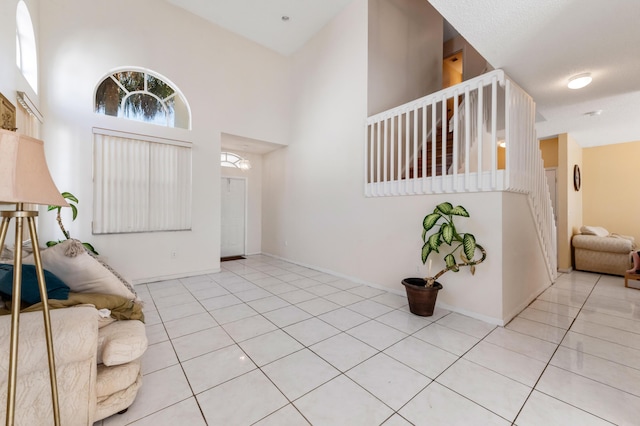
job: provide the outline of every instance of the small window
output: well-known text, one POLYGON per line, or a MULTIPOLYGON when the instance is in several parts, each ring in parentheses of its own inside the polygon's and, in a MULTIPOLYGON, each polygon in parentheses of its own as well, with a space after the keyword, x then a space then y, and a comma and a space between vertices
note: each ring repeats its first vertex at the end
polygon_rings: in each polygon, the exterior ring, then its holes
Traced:
POLYGON ((251 169, 251 164, 249 160, 243 158, 236 154, 228 152, 221 152, 221 166, 223 167, 238 168, 242 170, 247 170, 251 169))
POLYGON ((16 63, 22 74, 36 94, 38 91, 38 68, 36 44, 36 40, 33 25, 29 11, 23 0, 20 0, 17 5, 16 18, 16 63))
POLYGON ((169 127, 175 127, 188 129, 190 125, 190 115, 188 106, 182 95, 173 87, 160 77, 145 70, 122 70, 111 74, 102 81, 97 88, 95 99, 95 112, 101 114, 156 124, 169 127))

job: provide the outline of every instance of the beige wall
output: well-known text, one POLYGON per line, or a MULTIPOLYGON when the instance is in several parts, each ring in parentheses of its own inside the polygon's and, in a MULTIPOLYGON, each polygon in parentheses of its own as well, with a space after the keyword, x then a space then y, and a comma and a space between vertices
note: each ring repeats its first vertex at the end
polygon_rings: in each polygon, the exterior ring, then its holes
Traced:
POLYGON ((579 232, 579 228, 583 225, 583 190, 575 191, 573 184, 573 170, 576 163, 582 170, 583 150, 569 134, 560 134, 558 138, 558 169, 557 173, 558 185, 557 191, 558 199, 558 270, 565 271, 572 269, 571 239, 574 234, 579 232))
POLYGON ((640 156, 640 141, 632 142, 583 149, 583 162, 582 173, 584 197, 584 211, 583 216, 585 225, 601 226, 613 233, 635 236, 636 241, 640 241, 640 228, 638 216, 640 209, 640 200, 637 189, 638 171, 638 160, 640 156))
POLYGON ((542 155, 544 166, 546 168, 558 167, 558 136, 553 138, 546 139, 544 140, 540 140, 540 147, 542 155))
POLYGON ((372 115, 440 90, 442 85, 443 18, 429 3, 423 0, 368 0, 368 114, 372 115))

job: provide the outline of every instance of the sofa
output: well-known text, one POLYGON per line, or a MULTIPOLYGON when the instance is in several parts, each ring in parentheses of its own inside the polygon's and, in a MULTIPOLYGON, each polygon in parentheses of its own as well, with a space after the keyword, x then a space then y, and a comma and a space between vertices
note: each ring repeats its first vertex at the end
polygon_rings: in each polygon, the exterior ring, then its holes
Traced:
MULTIPOLYGON (((78 241, 68 240, 56 246, 40 251, 46 279, 55 353, 61 423, 65 425, 88 425, 127 409, 133 402, 142 383, 141 358, 148 345, 141 304, 131 286, 109 267, 86 251, 78 241)), ((16 425, 41 425, 52 424, 52 413, 49 376, 42 312, 42 302, 25 305, 24 300, 37 290, 37 283, 30 282, 28 271, 23 268, 22 304, 20 318, 19 356, 16 409, 16 425)), ((0 309, 0 332, 0 419, 5 416, 10 327, 9 309, 0 309)), ((3 285, 3 277, 0 273, 0 292, 7 301, 7 287, 3 285)), ((28 265, 33 259, 27 256, 23 263, 28 265)))
POLYGON ((572 245, 574 250, 575 268, 577 270, 623 276, 626 270, 630 269, 632 265, 630 254, 636 247, 634 238, 630 236, 614 234, 610 233, 605 229, 601 227, 589 226, 582 226, 579 234, 574 235, 572 239, 572 245))

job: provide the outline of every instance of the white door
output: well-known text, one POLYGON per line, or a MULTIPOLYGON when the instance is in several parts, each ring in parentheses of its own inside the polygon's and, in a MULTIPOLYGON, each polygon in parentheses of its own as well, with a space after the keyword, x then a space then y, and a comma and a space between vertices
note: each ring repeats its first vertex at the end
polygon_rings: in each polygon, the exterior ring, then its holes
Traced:
POLYGON ((221 257, 236 256, 245 254, 245 218, 246 210, 245 206, 246 194, 246 180, 241 178, 221 178, 221 257))

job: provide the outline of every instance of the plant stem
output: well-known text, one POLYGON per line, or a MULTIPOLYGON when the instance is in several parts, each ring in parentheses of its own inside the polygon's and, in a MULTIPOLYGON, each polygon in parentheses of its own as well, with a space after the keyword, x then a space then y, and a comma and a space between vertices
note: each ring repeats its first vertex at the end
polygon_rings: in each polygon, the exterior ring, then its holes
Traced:
POLYGON ((57 221, 62 232, 66 239, 70 239, 70 235, 68 231, 65 228, 62 222, 60 211, 60 209, 58 209, 57 217, 57 221))

